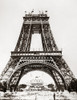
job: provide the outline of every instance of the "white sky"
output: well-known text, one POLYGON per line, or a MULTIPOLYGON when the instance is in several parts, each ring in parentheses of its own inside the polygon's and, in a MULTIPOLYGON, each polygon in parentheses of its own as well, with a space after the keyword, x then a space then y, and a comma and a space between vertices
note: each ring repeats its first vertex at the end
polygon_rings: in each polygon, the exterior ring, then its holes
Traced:
POLYGON ((32 71, 24 75, 21 79, 19 83, 20 84, 25 83, 23 84, 27 83, 25 84, 30 85, 33 80, 34 82, 35 78, 37 80, 41 80, 42 81, 44 85, 50 84, 51 83, 55 85, 55 83, 51 77, 50 75, 45 72, 41 71, 32 71), (24 81, 24 79, 25 79, 25 80, 24 81))
POLYGON ((10 57, 10 52, 13 51, 16 45, 21 28, 23 20, 23 18, 21 18, 25 15, 24 11, 31 12, 33 8, 35 12, 43 11, 47 10, 50 17, 50 23, 52 32, 55 39, 56 43, 61 51, 62 48, 63 53, 63 57, 66 61, 70 68, 73 72, 76 77, 77 77, 77 0, 0 0, 0 73, 1 73, 8 61, 10 57))
POLYGON ((43 51, 42 41, 41 38, 41 34, 37 33, 33 33, 35 34, 32 34, 31 42, 30 51, 43 51))

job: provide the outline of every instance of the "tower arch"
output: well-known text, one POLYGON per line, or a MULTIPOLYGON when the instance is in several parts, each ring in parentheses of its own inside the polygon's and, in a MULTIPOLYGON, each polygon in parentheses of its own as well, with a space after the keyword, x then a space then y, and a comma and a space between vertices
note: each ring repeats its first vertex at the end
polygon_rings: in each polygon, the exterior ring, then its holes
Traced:
POLYGON ((31 71, 40 70, 38 71, 43 71, 50 75, 53 79, 57 87, 58 89, 59 87, 59 91, 62 85, 66 90, 66 84, 64 79, 62 75, 59 70, 49 64, 48 64, 44 62, 45 63, 41 62, 37 63, 38 62, 32 62, 30 63, 29 61, 29 64, 24 63, 24 67, 22 63, 21 67, 18 67, 13 73, 11 77, 9 82, 9 86, 12 86, 13 84, 14 88, 15 89, 16 89, 19 82, 24 75, 31 71), (56 81, 55 77, 53 73, 55 72, 59 77, 60 79, 60 83, 58 79, 59 84, 58 82, 57 84, 57 79, 56 81), (17 81, 17 76, 20 71, 21 71, 21 72, 20 76, 18 76, 18 80, 17 81), (22 71, 23 69, 24 71, 22 73, 22 71), (25 70, 26 70, 27 71, 25 71, 25 70))

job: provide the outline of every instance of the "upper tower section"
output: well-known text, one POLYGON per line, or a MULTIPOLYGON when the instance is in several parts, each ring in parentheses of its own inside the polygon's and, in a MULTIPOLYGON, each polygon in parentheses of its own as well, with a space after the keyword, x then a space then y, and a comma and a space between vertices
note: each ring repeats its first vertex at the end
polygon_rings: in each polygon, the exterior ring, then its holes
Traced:
POLYGON ((25 16, 23 18, 24 22, 23 20, 23 23, 21 31, 17 44, 15 48, 15 52, 21 52, 19 51, 24 52, 29 52, 30 50, 31 42, 32 38, 32 34, 37 33, 39 33, 41 36, 42 43, 43 51, 47 52, 52 51, 58 51, 58 49, 56 45, 52 34, 50 29, 49 20, 49 16, 48 18, 47 14, 41 13, 43 14, 35 14, 29 13, 31 14, 25 14, 25 16))

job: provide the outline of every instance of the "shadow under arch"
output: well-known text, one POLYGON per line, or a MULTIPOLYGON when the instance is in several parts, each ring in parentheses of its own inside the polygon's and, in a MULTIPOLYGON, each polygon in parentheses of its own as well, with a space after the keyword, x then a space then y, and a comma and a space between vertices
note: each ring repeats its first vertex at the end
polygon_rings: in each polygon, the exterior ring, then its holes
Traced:
POLYGON ((26 68, 26 70, 27 68, 26 73, 22 74, 20 78, 19 76, 19 80, 15 86, 15 89, 13 90, 16 90, 16 88, 20 80, 23 76, 23 75, 28 73, 28 72, 36 70, 40 70, 45 72, 49 74, 53 79, 54 80, 56 85, 57 85, 57 82, 56 82, 54 77, 53 76, 51 72, 52 72, 53 69, 56 73, 58 73, 62 80, 64 84, 64 88, 66 89, 66 84, 64 79, 62 75, 59 70, 58 70, 54 67, 49 64, 48 64, 44 62, 45 63, 41 62, 30 62, 28 63, 24 63, 20 65, 19 66, 13 73, 9 81, 8 85, 10 88, 10 84, 12 80, 12 78, 14 78, 16 73, 19 71, 23 72, 22 71, 26 68), (39 68, 41 67, 37 68, 38 67, 35 68, 31 67, 29 68, 27 67, 32 65, 43 65, 45 67, 39 68), (31 68, 31 69, 30 70, 30 68, 31 68), (48 69, 45 69, 46 68, 48 69))

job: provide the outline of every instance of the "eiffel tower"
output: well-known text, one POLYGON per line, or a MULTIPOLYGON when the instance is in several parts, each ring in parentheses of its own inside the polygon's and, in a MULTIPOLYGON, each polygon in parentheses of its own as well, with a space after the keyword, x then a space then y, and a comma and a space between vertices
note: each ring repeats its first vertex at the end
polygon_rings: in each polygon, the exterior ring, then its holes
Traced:
POLYGON ((62 51, 58 50, 58 48, 56 44, 52 33, 50 28, 49 19, 48 15, 46 13, 40 14, 33 14, 29 13, 31 14, 25 14, 25 16, 23 18, 23 23, 19 37, 14 51, 11 52, 11 56, 9 61, 8 62, 1 75, 0 80, 2 82, 7 85, 7 89, 12 89, 16 90, 16 89, 21 78, 27 73, 31 71, 38 70, 43 71, 49 74, 53 79, 56 85, 58 90, 62 89, 60 88, 68 89, 68 87, 71 81, 74 77, 73 73, 72 72, 69 67, 65 61, 62 56, 62 51), (32 35, 36 33, 41 35, 41 37, 43 50, 39 51, 32 51, 30 50, 31 46, 31 43, 32 35))

